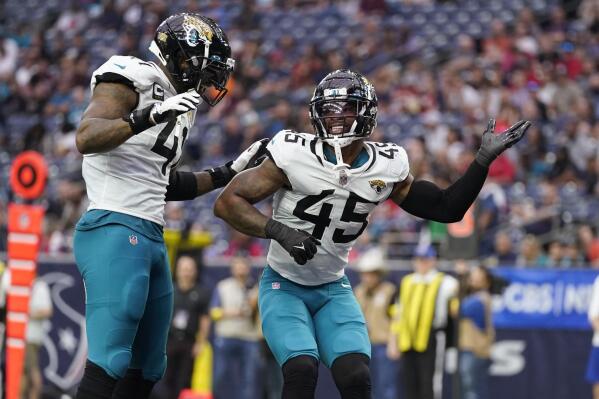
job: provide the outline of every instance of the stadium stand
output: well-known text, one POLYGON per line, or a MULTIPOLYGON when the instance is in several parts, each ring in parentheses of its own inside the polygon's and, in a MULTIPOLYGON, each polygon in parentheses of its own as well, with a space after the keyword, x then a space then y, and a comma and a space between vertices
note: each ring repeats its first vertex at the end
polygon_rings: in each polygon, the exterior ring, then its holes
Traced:
MULTIPOLYGON (((231 94, 219 106, 198 117, 187 144, 183 167, 193 170, 220 163, 258 138, 271 136, 283 127, 310 131, 306 106, 315 83, 328 71, 344 66, 363 72, 374 82, 379 98, 379 124, 374 138, 403 144, 408 150, 413 174, 447 185, 468 164, 489 116, 496 116, 498 131, 519 119, 531 119, 536 123, 523 145, 509 151, 491 170, 491 178, 476 208, 487 214, 478 227, 481 255, 491 254, 497 232, 507 232, 517 249, 525 234, 534 234, 547 250, 551 242, 563 241, 564 234, 574 237, 580 261, 597 263, 596 244, 599 219, 599 126, 598 13, 592 1, 564 2, 569 8, 556 0, 370 1, 281 0, 240 1, 72 1, 69 8, 60 0, 3 1, 0 8, 0 176, 5 182, 11 157, 25 149, 36 149, 47 155, 51 176, 47 194, 48 218, 44 249, 51 253, 70 253, 72 228, 86 204, 80 173, 80 157, 74 145, 74 131, 88 100, 90 73, 113 54, 130 54, 151 60, 147 47, 156 26, 167 14, 183 10, 196 11, 215 17, 228 33, 238 62, 231 94)), ((410 254, 424 224, 391 205, 374 213, 368 231, 370 238, 389 243, 392 255, 400 257, 410 254)), ((211 214, 215 193, 185 204, 181 220, 168 220, 170 226, 208 233, 214 237, 207 254, 227 254, 231 231, 211 214)), ((10 200, 6 185, 0 186, 0 205, 10 200)), ((443 241, 443 230, 433 239, 443 241)))

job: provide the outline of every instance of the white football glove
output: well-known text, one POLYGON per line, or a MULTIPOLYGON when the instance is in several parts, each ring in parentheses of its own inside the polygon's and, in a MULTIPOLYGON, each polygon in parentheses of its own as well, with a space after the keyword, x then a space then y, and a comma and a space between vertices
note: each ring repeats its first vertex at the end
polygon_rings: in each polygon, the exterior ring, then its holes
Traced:
POLYGON ((201 101, 201 97, 194 89, 188 92, 175 95, 160 103, 156 103, 147 107, 132 112, 123 118, 130 126, 133 133, 137 134, 150 128, 158 124, 174 119, 182 114, 193 110, 197 108, 201 101))
POLYGON ((262 157, 265 155, 266 149, 269 139, 262 139, 255 142, 251 145, 236 158, 232 163, 230 167, 236 174, 246 169, 251 168, 258 165, 262 161, 262 157))
POLYGON ((162 102, 154 104, 154 105, 150 114, 150 121, 155 124, 159 124, 177 117, 182 114, 193 110, 197 108, 201 101, 201 97, 194 89, 185 93, 182 93, 169 98, 162 102))
POLYGON ((229 161, 224 165, 207 170, 211 177, 214 189, 224 187, 238 173, 242 171, 256 166, 260 164, 264 158, 266 153, 266 149, 269 139, 263 139, 253 143, 233 161, 229 161))

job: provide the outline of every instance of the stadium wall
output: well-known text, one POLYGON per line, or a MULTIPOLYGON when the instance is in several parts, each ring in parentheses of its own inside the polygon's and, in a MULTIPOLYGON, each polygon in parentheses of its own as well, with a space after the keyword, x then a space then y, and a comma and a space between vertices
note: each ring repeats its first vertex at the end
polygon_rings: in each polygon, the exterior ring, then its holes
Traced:
MULTIPOLYGON (((518 269, 505 267, 497 269, 497 273, 511 281, 504 293, 494 304, 498 340, 493 348, 492 379, 492 399, 506 398, 515 399, 543 399, 591 398, 591 388, 584 380, 584 373, 590 348, 591 330, 586 315, 593 281, 599 272, 587 270, 574 270, 518 269)), ((40 262, 38 275, 50 285, 54 309, 41 357, 43 374, 46 382, 58 391, 68 392, 75 386, 80 378, 86 355, 83 285, 74 264, 70 262, 40 262)), ((322 369, 316 398, 338 398, 328 370, 322 369)), ((209 288, 228 274, 228 266, 207 266, 203 272, 203 284, 209 288)), ((447 359, 444 398, 450 398, 451 373, 455 368, 455 351, 450 350, 447 359)), ((394 270, 388 275, 391 280, 398 281, 408 270, 394 270)), ((347 270, 352 283, 357 283, 357 274, 351 270, 347 270)), ((259 276, 259 269, 254 269, 255 277, 259 276)))

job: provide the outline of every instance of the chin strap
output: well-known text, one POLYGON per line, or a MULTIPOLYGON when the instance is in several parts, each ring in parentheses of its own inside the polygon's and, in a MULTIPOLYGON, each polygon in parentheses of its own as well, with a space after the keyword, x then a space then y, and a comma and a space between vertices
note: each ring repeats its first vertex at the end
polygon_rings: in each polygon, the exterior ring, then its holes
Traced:
POLYGON ((348 182, 348 171, 351 165, 348 165, 343 162, 343 158, 342 154, 340 141, 338 137, 332 139, 332 143, 335 153, 336 160, 336 164, 332 169, 337 172, 338 177, 340 185, 346 185, 348 182))

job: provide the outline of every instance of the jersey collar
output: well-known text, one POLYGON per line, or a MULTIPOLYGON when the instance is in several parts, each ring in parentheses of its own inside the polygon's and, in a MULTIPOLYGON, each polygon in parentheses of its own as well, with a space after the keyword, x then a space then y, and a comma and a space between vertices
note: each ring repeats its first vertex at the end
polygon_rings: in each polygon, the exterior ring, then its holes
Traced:
MULTIPOLYGON (((367 165, 372 156, 370 146, 364 145, 361 151, 352 164, 350 168, 351 171, 358 171, 362 169, 367 165)), ((320 139, 318 148, 321 156, 325 161, 333 165, 337 164, 336 163, 336 158, 333 150, 325 145, 320 139)))

